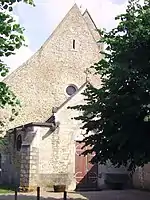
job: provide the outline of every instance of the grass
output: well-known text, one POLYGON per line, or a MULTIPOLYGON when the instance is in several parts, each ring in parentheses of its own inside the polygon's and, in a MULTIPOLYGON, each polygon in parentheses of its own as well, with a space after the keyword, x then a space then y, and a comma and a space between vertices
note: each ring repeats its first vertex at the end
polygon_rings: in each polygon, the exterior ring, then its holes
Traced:
POLYGON ((8 186, 0 185, 0 194, 14 193, 15 189, 14 187, 10 186, 8 186))

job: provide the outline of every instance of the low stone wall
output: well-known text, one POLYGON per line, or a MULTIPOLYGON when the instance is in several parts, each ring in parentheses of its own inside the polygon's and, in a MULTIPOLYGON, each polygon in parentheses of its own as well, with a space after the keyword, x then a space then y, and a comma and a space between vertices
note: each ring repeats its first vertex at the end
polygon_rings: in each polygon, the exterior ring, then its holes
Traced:
POLYGON ((41 186, 52 187, 54 185, 60 184, 64 185, 64 184, 68 186, 69 185, 72 183, 73 174, 68 174, 64 173, 60 174, 54 173, 56 174, 48 174, 44 173, 46 174, 39 174, 39 182, 41 186))
POLYGON ((145 167, 142 168, 140 167, 136 168, 135 172, 133 176, 133 187, 146 190, 150 190, 150 163, 143 166, 145 167))

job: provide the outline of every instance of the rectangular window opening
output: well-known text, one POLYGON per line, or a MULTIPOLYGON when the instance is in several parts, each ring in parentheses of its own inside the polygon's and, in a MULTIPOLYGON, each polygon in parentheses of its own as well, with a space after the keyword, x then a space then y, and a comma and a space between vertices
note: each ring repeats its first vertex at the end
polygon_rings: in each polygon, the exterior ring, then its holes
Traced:
POLYGON ((75 40, 73 40, 73 49, 75 49, 75 40))

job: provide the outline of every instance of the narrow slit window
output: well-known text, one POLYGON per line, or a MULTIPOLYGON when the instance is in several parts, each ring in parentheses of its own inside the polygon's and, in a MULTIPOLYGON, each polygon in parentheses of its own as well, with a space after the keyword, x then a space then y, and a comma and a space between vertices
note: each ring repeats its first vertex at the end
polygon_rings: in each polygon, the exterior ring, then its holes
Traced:
POLYGON ((75 40, 73 40, 73 49, 75 49, 75 40))

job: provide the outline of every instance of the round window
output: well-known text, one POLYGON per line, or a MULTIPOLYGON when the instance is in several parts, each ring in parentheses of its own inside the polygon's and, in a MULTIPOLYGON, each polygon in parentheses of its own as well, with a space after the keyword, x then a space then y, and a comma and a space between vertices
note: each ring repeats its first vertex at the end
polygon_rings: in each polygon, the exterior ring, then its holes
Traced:
POLYGON ((77 86, 73 85, 69 85, 66 89, 66 93, 70 96, 74 94, 77 90, 77 86))
POLYGON ((17 151, 20 151, 22 143, 22 140, 21 135, 18 135, 17 139, 16 144, 17 151))

